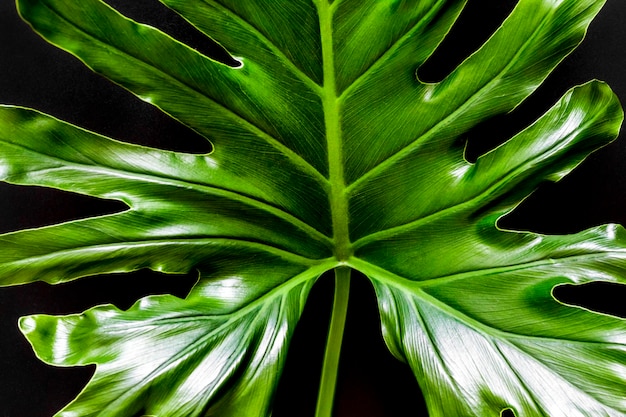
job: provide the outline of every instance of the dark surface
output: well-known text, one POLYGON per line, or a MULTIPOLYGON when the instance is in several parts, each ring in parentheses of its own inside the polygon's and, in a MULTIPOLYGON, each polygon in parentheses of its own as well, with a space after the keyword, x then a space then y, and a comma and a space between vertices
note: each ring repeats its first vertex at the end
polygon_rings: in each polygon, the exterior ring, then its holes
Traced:
MULTIPOLYGON (((125 91, 87 70, 74 58, 44 42, 19 20, 11 0, 0 1, 0 103, 17 104, 35 108, 117 139, 169 149, 202 152, 207 150, 207 142, 125 91)), ((145 294, 171 292, 183 296, 193 283, 193 277, 168 277, 147 271, 132 274, 90 278, 54 287, 42 283, 0 290, 0 417, 49 417, 77 394, 93 372, 92 368, 64 369, 50 367, 38 361, 16 327, 18 317, 35 313, 64 314, 78 312, 97 304, 111 302, 124 309, 145 294)), ((370 285, 363 277, 355 275, 337 393, 336 417, 387 417, 426 416, 419 390, 408 369, 389 354, 381 338, 375 299, 370 285)), ((501 224, 507 227, 550 233, 569 233, 606 222, 626 223, 626 138, 622 138, 593 155, 561 183, 544 185, 501 224)), ((604 10, 592 25, 586 40, 548 79, 544 85, 513 114, 495 118, 470 133, 469 154, 478 155, 523 128, 555 102, 569 88, 593 78, 606 80, 619 97, 626 98, 626 54, 622 51, 626 41, 626 3, 620 0, 608 0, 604 10)), ((313 413, 332 294, 332 279, 325 277, 313 291, 294 339, 276 402, 275 417, 310 417, 313 413)), ((0 233, 124 209, 118 204, 36 187, 18 187, 0 183, 0 233)), ((442 47, 419 72, 424 80, 440 79, 483 41, 515 3, 509 0, 470 0, 468 8, 442 47)), ((124 13, 159 26, 205 52, 214 48, 154 0, 117 0, 124 13)), ((556 292, 563 300, 579 304, 587 297, 586 306, 615 314, 625 314, 620 302, 626 294, 622 287, 595 284, 581 289, 565 288, 556 292)))

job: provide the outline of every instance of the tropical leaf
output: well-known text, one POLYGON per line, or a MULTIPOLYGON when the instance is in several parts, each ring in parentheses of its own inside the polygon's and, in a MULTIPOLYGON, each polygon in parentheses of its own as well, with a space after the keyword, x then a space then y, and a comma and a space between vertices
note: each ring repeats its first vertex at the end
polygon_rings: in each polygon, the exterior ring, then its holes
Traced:
POLYGON ((625 416, 626 328, 623 319, 560 303, 551 294, 557 285, 598 281, 626 282, 626 231, 618 224, 561 236, 500 229, 496 224, 542 182, 560 180, 593 151, 615 139, 624 115, 616 97, 605 84, 596 80, 571 89, 537 121, 472 164, 464 156, 466 132, 492 116, 512 111, 541 84, 556 65, 579 43, 603 0, 520 0, 508 18, 482 46, 439 83, 422 83, 414 74, 444 39, 466 3, 460 0, 385 1, 321 0, 161 0, 234 56, 233 66, 218 62, 153 27, 131 21, 100 0, 18 0, 19 13, 44 38, 78 57, 90 67, 205 137, 214 147, 209 155, 172 152, 123 143, 80 128, 33 110, 8 105, 0 108, 0 174, 7 183, 51 187, 127 204, 127 211, 0 235, 0 285, 14 285, 40 281, 56 284, 92 275, 148 269, 173 274, 197 271, 198 281, 185 300, 171 295, 147 296, 125 311, 106 304, 71 316, 34 315, 21 319, 20 327, 41 359, 56 366, 98 365, 91 383, 57 416, 269 416, 290 340, 312 286, 320 275, 334 269, 337 289, 317 414, 329 417, 351 269, 367 275, 377 292, 385 342, 394 355, 409 364, 423 390, 431 417, 498 416, 503 409, 512 409, 518 417, 625 416))

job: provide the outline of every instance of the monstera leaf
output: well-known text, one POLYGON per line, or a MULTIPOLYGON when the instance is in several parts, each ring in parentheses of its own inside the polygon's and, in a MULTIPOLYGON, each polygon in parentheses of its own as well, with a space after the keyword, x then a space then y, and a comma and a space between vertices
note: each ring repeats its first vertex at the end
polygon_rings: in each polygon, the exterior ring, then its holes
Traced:
POLYGON ((439 46, 466 3, 460 0, 160 0, 233 55, 231 66, 210 58, 153 27, 133 22, 99 0, 18 0, 19 12, 42 37, 77 56, 87 65, 205 137, 214 147, 209 155, 172 152, 118 142, 29 109, 4 105, 0 110, 0 170, 3 180, 14 184, 46 186, 126 203, 124 212, 0 235, 0 284, 11 285, 40 281, 60 283, 91 275, 148 269, 173 274, 197 271, 198 281, 185 300, 172 295, 146 296, 126 311, 107 304, 70 316, 35 315, 23 318, 19 325, 41 359, 57 366, 97 364, 96 374, 81 394, 57 416, 268 416, 289 343, 310 290, 322 273, 335 270, 336 293, 317 415, 329 417, 351 269, 366 274, 376 290, 385 341, 392 353, 412 368, 433 417, 497 416, 508 407, 519 417, 626 416, 626 325, 622 319, 559 303, 551 293, 559 284, 626 280, 626 233, 621 226, 610 225, 562 236, 500 229, 496 222, 544 181, 560 179, 594 150, 615 138, 622 119, 622 108, 608 87, 597 80, 574 88, 533 124, 471 164, 464 156, 465 133, 489 117, 511 111, 540 85, 554 67, 579 43, 603 0, 521 0, 492 37, 439 83, 420 82, 415 71, 439 46))

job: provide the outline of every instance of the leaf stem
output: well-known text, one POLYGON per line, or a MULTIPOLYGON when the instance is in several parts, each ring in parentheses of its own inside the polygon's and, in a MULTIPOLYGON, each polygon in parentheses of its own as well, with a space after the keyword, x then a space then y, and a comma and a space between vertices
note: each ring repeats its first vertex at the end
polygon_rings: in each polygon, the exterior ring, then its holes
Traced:
POLYGON ((335 290, 332 315, 328 335, 325 352, 319 392, 317 402, 315 417, 331 417, 333 409, 335 392, 341 348, 346 318, 349 297, 351 268, 345 267, 339 267, 335 269, 335 290))

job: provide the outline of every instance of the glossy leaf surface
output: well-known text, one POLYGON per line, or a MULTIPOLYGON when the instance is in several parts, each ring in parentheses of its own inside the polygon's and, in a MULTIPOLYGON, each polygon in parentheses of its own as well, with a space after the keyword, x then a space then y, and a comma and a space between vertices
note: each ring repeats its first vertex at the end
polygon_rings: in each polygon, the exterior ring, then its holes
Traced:
POLYGON ((108 305, 65 317, 40 315, 23 318, 19 324, 41 359, 58 366, 99 365, 90 385, 58 416, 268 416, 290 340, 311 287, 322 273, 346 265, 367 275, 376 289, 385 340, 392 353, 410 365, 425 395, 431 417, 498 416, 503 409, 512 408, 518 417, 625 416, 626 330, 624 320, 559 303, 551 294, 556 285, 597 281, 623 282, 626 270, 626 230, 613 224, 562 237, 498 229, 497 222, 544 181, 559 181, 591 152, 615 138, 624 115, 617 99, 605 84, 595 81, 573 88, 536 122, 472 164, 464 158, 465 133, 490 117, 514 110, 579 42, 603 0, 522 0, 490 39, 439 83, 419 82, 415 71, 435 51, 463 9, 465 1, 275 0, 161 1, 229 51, 240 65, 229 66, 214 60, 152 27, 134 22, 98 0, 18 0, 19 13, 47 40, 75 55, 89 67, 149 102, 211 141, 213 152, 203 155, 166 151, 118 142, 29 109, 7 106, 0 108, 0 175, 7 182, 56 188, 126 203, 125 212, 1 235, 0 284, 15 285, 39 280, 57 284, 90 275, 149 269, 172 274, 198 271, 198 282, 185 300, 170 295, 145 297, 125 312, 108 305))

